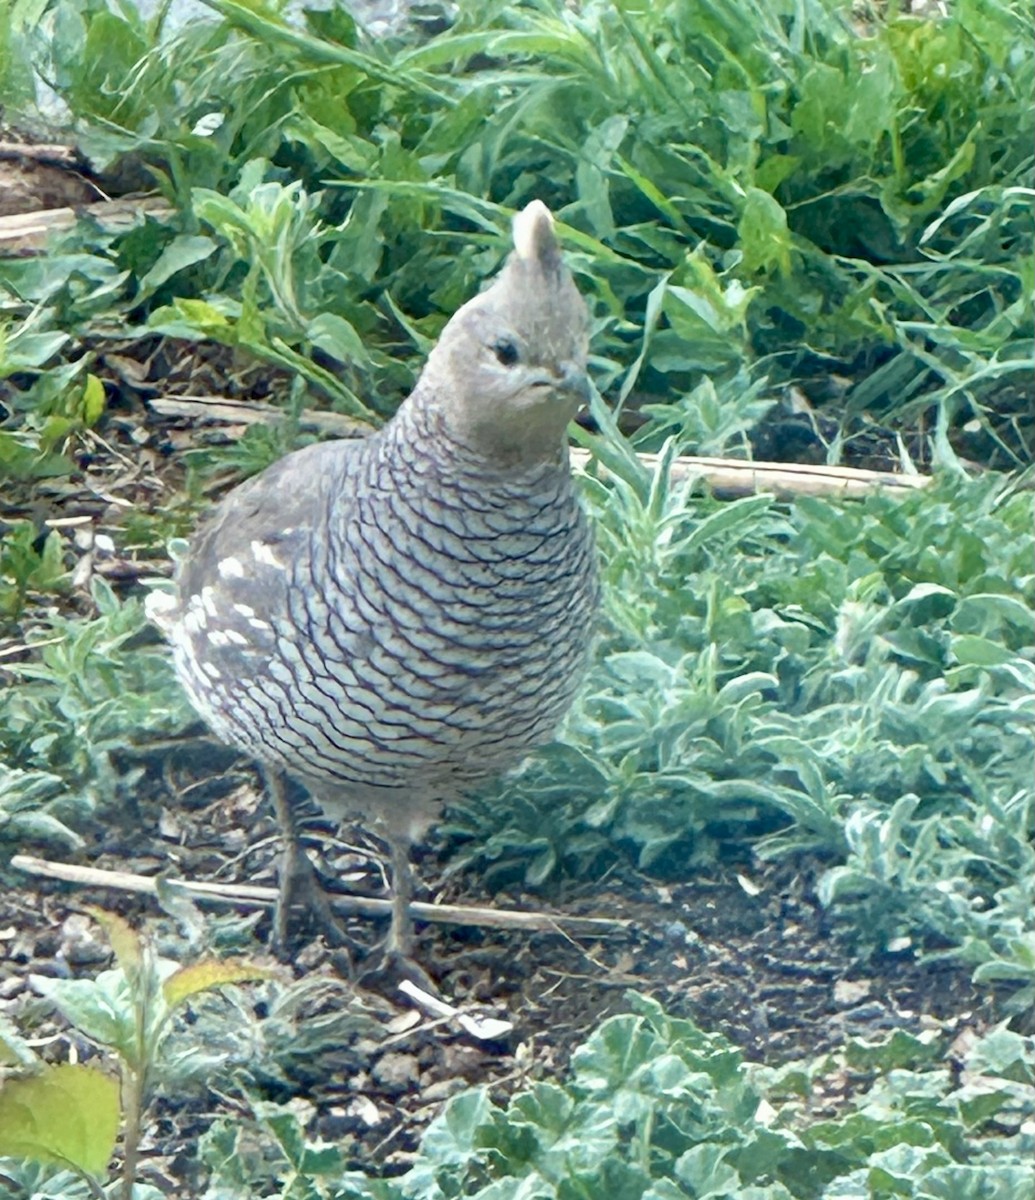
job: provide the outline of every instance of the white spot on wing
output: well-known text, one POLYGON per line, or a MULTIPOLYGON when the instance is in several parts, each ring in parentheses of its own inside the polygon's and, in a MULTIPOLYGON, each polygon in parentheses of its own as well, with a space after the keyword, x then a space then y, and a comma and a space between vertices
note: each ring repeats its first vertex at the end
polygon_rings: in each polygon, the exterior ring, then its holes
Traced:
POLYGON ((160 591, 152 591, 146 596, 144 605, 146 614, 150 620, 161 623, 162 619, 175 610, 178 605, 177 597, 170 592, 160 591))
POLYGON ((245 574, 243 564, 235 557, 231 556, 221 560, 218 565, 218 572, 222 579, 243 578, 245 574))
POLYGON ((189 602, 189 608, 182 625, 187 633, 196 633, 205 628, 207 622, 204 610, 201 606, 199 598, 195 596, 189 602))
POLYGON ((218 607, 215 601, 215 589, 209 585, 202 588, 200 595, 200 601, 205 613, 213 617, 218 615, 218 607))
POLYGON ((251 545, 252 554, 257 562, 263 565, 271 566, 282 570, 285 564, 274 554, 272 547, 265 543, 258 540, 252 540, 251 545))
POLYGON ((255 609, 249 605, 241 603, 234 604, 234 610, 240 615, 247 618, 255 617, 255 609))
POLYGON ((206 675, 213 679, 219 679, 221 674, 217 667, 212 662, 205 662, 201 664, 202 669, 206 675))

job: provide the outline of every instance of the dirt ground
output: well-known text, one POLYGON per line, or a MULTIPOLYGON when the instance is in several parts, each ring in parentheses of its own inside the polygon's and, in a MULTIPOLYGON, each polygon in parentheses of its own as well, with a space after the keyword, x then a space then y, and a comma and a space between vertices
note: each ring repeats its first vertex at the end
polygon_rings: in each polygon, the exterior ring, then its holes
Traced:
MULTIPOLYGON (((345 1146, 356 1168, 405 1170, 426 1126, 449 1096, 469 1085, 490 1084, 498 1100, 533 1078, 561 1078, 571 1053, 606 1016, 626 1010, 630 990, 654 997, 670 1011, 731 1038, 749 1058, 773 1065, 838 1049, 847 1038, 880 1038, 895 1030, 948 1033, 985 1029, 996 1017, 990 999, 974 990, 965 971, 943 964, 920 964, 909 950, 863 964, 846 949, 815 896, 816 862, 721 865, 676 884, 661 885, 627 868, 598 883, 572 884, 552 895, 482 894, 477 877, 443 876, 438 856, 429 848, 420 861, 424 897, 438 901, 625 919, 629 927, 602 938, 418 924, 419 958, 445 998, 463 1011, 510 1021, 514 1029, 497 1041, 478 1041, 455 1022, 430 1020, 386 978, 363 976, 364 966, 311 941, 282 972, 281 985, 324 983, 297 1009, 296 1045, 275 1051, 257 1094, 280 1101, 304 1099, 312 1134, 345 1146)), ((200 737, 155 749, 135 807, 97 820, 77 861, 114 870, 229 882, 275 883, 277 837, 255 776, 248 765, 200 737)), ((0 1013, 24 1027, 26 1012, 39 1012, 29 974, 90 977, 111 964, 106 941, 82 910, 89 903, 120 912, 168 952, 190 955, 181 927, 147 898, 29 879, 0 897, 0 1013)), ((204 1179, 195 1151, 197 1138, 221 1109, 224 1082, 210 1091, 160 1096, 149 1131, 143 1177, 179 1200, 198 1194, 204 1179)), ((359 830, 334 838, 331 825, 317 820, 306 835, 330 876, 360 894, 384 895, 382 864, 359 830)), ((226 908, 205 913, 203 939, 266 962, 267 914, 252 923, 226 908)), ((43 1017, 31 1032, 53 1060, 89 1059, 95 1048, 60 1021, 43 1017)), ((866 1076, 836 1072, 815 1105, 830 1109, 866 1083, 866 1076)), ((351 919, 357 943, 375 945, 384 923, 351 919)))

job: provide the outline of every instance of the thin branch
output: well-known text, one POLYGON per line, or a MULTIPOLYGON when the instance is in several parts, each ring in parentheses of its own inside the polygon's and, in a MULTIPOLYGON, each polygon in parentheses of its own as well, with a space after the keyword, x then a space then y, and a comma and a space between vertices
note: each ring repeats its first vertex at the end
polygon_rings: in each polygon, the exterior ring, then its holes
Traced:
MULTIPOLYGON (((230 400, 223 397, 199 397, 178 396, 150 398, 147 402, 150 408, 162 416, 184 416, 196 420, 248 425, 265 424, 285 419, 285 410, 275 405, 262 402, 245 402, 230 400)), ((304 410, 298 415, 298 425, 303 428, 309 428, 343 437, 365 436, 372 431, 372 426, 347 415, 328 411, 304 410)))
POLYGON ((57 208, 0 217, 0 257, 21 257, 43 253, 51 235, 71 229, 82 216, 86 215, 94 218, 107 229, 116 231, 130 228, 142 212, 159 217, 171 216, 174 210, 160 197, 139 198, 105 201, 74 207, 57 208))
MULTIPOLYGON (((881 490, 899 496, 930 485, 933 477, 925 475, 904 475, 847 467, 736 460, 706 457, 682 456, 672 460, 671 473, 677 480, 696 474, 719 494, 733 496, 770 492, 781 498, 803 495, 857 497, 881 490)), ((573 447, 570 457, 574 465, 584 468, 594 459, 589 451, 573 447)), ((639 452, 637 456, 647 469, 655 469, 659 455, 639 452)))
MULTIPOLYGON (((228 885, 149 876, 55 862, 28 855, 16 855, 11 860, 11 866, 29 874, 90 887, 101 887, 147 895, 158 895, 160 888, 183 892, 192 899, 237 907, 274 907, 278 889, 259 885, 240 884, 228 885)), ((574 934, 604 935, 629 928, 631 922, 624 919, 573 916, 548 913, 535 913, 467 906, 414 902, 409 906, 413 919, 426 922, 529 931, 567 931, 574 934)), ((334 909, 344 915, 387 917, 391 915, 391 901, 332 893, 327 896, 334 909)))
MULTIPOLYGON (((842 467, 759 462, 688 456, 674 459, 671 470, 676 479, 698 474, 718 494, 735 496, 769 491, 781 498, 803 495, 856 497, 880 490, 897 496, 929 485, 931 476, 907 475, 842 467)), ((49 234, 72 227, 81 214, 89 214, 109 228, 128 227, 142 210, 163 218, 174 211, 159 196, 101 202, 77 208, 66 208, 0 218, 0 257, 43 252, 49 234)), ((209 420, 253 424, 273 420, 284 414, 273 405, 243 404, 220 398, 167 397, 150 400, 151 407, 163 415, 203 416, 209 420)), ((342 436, 354 436, 367 430, 363 424, 337 414, 305 410, 298 418, 303 425, 342 436)), ((572 449, 572 462, 583 467, 592 459, 589 451, 572 449)), ((656 454, 637 455, 648 469, 656 465, 656 454)))
MULTIPOLYGON (((747 461, 708 457, 681 456, 672 461, 672 474, 677 480, 696 473, 717 492, 724 495, 743 495, 758 492, 771 492, 780 497, 809 494, 856 497, 880 490, 899 495, 928 486, 933 478, 926 475, 904 475, 846 467, 747 461)), ((229 401, 221 397, 180 397, 157 397, 148 401, 151 408, 164 416, 183 416, 210 421, 243 424, 260 424, 284 418, 284 410, 270 404, 229 401)), ((339 436, 353 437, 367 432, 369 428, 351 418, 335 413, 306 409, 297 416, 300 426, 339 436)), ((591 452, 572 447, 571 460, 576 467, 585 468, 593 459, 591 452)), ((637 456, 647 469, 654 469, 658 460, 657 454, 641 453, 637 456)))
POLYGON ((0 161, 23 160, 33 161, 53 166, 77 169, 84 165, 82 157, 74 147, 60 144, 32 144, 0 140, 0 161))

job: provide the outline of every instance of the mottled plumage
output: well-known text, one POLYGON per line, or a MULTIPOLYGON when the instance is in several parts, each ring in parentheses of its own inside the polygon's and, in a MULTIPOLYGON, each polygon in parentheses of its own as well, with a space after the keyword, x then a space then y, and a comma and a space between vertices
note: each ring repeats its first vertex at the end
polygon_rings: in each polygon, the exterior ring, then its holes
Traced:
POLYGON ((178 597, 156 597, 151 610, 171 639, 177 670, 199 712, 222 739, 303 780, 322 807, 335 813, 360 813, 399 848, 421 834, 450 795, 510 767, 550 738, 573 698, 584 666, 597 598, 592 538, 572 489, 565 428, 585 394, 586 316, 584 305, 561 259, 546 206, 535 201, 515 219, 515 250, 494 285, 463 307, 447 325, 414 391, 386 427, 366 440, 325 443, 291 454, 227 496, 195 539, 178 575, 178 597))

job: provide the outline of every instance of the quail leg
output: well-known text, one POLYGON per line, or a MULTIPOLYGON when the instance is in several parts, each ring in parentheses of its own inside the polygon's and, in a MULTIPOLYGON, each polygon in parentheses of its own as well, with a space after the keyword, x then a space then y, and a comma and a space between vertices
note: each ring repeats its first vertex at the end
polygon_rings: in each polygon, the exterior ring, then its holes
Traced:
POLYGON ((281 831, 282 853, 279 871, 279 892, 274 914, 273 945, 277 957, 285 957, 288 951, 293 913, 300 912, 325 939, 328 945, 334 948, 351 947, 355 945, 342 928, 335 915, 331 904, 312 863, 302 848, 295 813, 287 797, 284 776, 281 771, 265 770, 268 793, 281 831))
POLYGON ((405 840, 395 838, 388 840, 391 853, 392 891, 391 923, 385 946, 386 955, 399 959, 412 960, 414 931, 410 907, 414 893, 414 884, 409 845, 405 840))
POLYGON ((410 843, 406 838, 387 837, 391 861, 391 920, 388 935, 384 943, 382 968, 392 977, 407 979, 434 996, 439 994, 438 987, 414 956, 414 930, 410 908, 414 893, 414 878, 410 857, 410 843))

